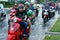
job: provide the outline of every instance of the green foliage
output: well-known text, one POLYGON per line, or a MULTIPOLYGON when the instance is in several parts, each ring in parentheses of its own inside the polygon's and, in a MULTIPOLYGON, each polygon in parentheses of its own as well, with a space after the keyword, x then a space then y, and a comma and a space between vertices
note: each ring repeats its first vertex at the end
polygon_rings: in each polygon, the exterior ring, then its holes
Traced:
MULTIPOLYGON (((9 8, 13 6, 15 2, 8 2, 0 1, 0 3, 4 5, 5 8, 9 8)), ((18 1, 19 4, 20 2, 24 4, 26 2, 22 1, 18 1)))
POLYGON ((53 26, 51 30, 49 31, 54 32, 60 32, 60 17, 59 17, 55 24, 53 26))
POLYGON ((4 7, 10 8, 11 7, 14 5, 14 2, 6 2, 0 1, 0 3, 4 5, 4 7))
POLYGON ((44 2, 44 0, 38 0, 38 3, 40 3, 44 2))

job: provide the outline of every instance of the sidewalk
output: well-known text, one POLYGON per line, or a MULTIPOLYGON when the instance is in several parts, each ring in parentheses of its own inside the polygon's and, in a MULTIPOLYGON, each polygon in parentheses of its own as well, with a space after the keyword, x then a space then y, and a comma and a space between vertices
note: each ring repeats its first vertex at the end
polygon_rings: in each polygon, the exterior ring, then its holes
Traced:
POLYGON ((4 8, 4 10, 9 10, 11 8, 4 8))

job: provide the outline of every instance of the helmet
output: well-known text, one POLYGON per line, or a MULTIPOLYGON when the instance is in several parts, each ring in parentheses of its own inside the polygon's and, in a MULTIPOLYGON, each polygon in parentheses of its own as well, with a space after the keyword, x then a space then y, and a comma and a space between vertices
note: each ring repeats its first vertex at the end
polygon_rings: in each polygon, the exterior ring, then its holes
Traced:
POLYGON ((23 3, 21 6, 20 4, 18 8, 22 8, 23 10, 24 7, 23 3))
POLYGON ((37 8, 39 5, 40 4, 37 4, 37 8))
POLYGON ((34 7, 35 10, 37 7, 37 5, 36 4, 33 5, 34 7))
POLYGON ((29 2, 25 2, 25 5, 30 5, 30 3, 29 2))
POLYGON ((33 11, 31 10, 30 9, 27 13, 28 16, 32 16, 33 11))

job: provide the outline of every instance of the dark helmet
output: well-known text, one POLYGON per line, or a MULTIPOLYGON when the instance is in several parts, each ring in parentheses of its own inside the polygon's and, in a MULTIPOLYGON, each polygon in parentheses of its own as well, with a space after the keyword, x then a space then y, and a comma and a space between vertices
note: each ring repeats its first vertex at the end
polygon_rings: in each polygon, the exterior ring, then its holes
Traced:
POLYGON ((23 3, 21 6, 20 4, 18 8, 22 8, 23 10, 24 7, 23 3))

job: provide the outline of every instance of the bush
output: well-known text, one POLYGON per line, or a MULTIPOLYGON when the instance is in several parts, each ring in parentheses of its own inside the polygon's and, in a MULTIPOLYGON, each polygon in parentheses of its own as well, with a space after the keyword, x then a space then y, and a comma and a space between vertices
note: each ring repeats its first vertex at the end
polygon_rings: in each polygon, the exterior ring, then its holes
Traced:
POLYGON ((44 2, 44 0, 38 0, 38 3, 40 3, 44 2))
MULTIPOLYGON (((14 4, 14 2, 6 2, 0 1, 0 3, 4 5, 5 8, 9 8, 13 6, 14 4)), ((19 4, 20 2, 24 4, 26 2, 24 1, 18 1, 19 4)))
POLYGON ((8 7, 9 8, 13 6, 14 4, 14 2, 1 2, 0 0, 0 3, 4 5, 4 7, 8 7))

